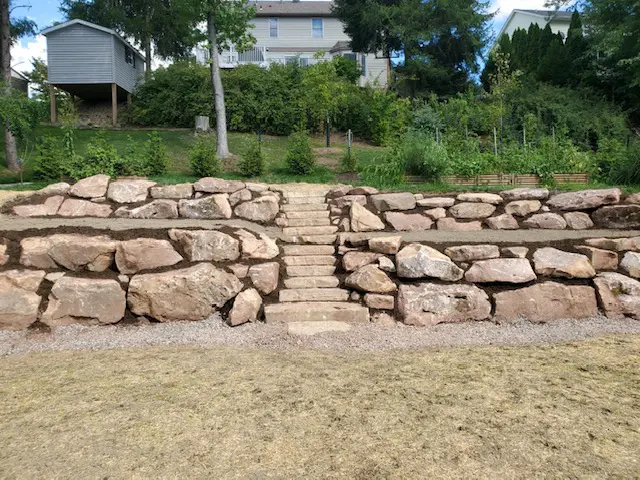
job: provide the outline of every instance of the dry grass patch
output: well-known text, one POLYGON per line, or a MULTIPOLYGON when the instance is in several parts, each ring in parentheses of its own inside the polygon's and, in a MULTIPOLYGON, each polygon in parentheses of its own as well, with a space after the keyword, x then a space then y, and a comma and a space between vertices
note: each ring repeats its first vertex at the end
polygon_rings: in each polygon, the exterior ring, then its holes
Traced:
POLYGON ((637 477, 640 473, 640 336, 626 336, 553 346, 466 348, 346 355, 314 351, 296 352, 232 348, 152 348, 90 352, 54 352, 2 358, 0 364, 0 477, 19 478, 231 478, 412 478, 637 477))

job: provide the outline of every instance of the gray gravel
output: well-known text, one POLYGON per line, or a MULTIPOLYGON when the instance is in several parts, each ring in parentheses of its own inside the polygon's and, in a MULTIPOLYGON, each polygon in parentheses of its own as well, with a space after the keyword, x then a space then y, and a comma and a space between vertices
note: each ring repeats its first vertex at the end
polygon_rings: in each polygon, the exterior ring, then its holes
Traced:
POLYGON ((545 344, 578 340, 610 334, 640 334, 640 322, 629 319, 613 321, 602 317, 596 317, 584 320, 562 320, 547 324, 534 324, 524 321, 513 324, 501 325, 485 322, 458 324, 446 324, 429 327, 410 327, 399 324, 392 326, 354 324, 351 331, 344 333, 324 333, 308 337, 289 335, 286 325, 252 324, 231 328, 223 324, 219 316, 215 315, 203 322, 185 322, 128 326, 84 326, 78 325, 54 328, 51 333, 38 331, 24 331, 18 332, 0 331, 0 356, 46 351, 114 349, 160 345, 237 346, 260 347, 283 350, 312 349, 343 351, 381 351, 393 349, 410 349, 430 347, 545 344))

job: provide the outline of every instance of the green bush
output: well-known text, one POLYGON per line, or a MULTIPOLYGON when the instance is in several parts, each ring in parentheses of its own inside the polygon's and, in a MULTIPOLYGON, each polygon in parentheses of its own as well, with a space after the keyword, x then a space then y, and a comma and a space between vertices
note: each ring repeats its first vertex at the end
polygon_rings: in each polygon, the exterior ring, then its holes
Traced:
POLYGON ((380 156, 375 158, 373 162, 366 166, 361 173, 361 177, 364 183, 379 188, 390 188, 395 187, 403 182, 404 166, 402 159, 394 149, 380 156))
POLYGON ((198 177, 206 177, 219 175, 221 171, 221 163, 216 154, 214 139, 209 136, 199 136, 196 141, 190 152, 190 160, 191 170, 194 175, 198 177))
POLYGON ((636 141, 630 144, 625 153, 624 157, 619 160, 612 168, 609 177, 610 181, 615 184, 626 185, 640 185, 640 143, 636 141))
POLYGON ((242 157, 238 164, 238 168, 242 175, 246 177, 257 177, 263 175, 265 168, 265 159, 259 142, 255 141, 250 146, 247 152, 242 157))
POLYGON ((357 157, 354 151, 352 150, 347 151, 342 159, 340 166, 341 171, 347 173, 352 173, 357 171, 357 157))
POLYGON ((290 170, 295 174, 304 175, 311 173, 315 166, 315 156, 310 143, 307 132, 302 130, 293 133, 289 138, 289 142, 287 147, 286 162, 290 170))
POLYGON ((145 143, 142 161, 144 172, 148 175, 152 175, 156 176, 166 173, 167 167, 169 160, 167 150, 160 135, 155 131, 149 134, 148 139, 145 143))
POLYGON ((449 156, 446 148, 443 144, 436 142, 434 138, 430 135, 417 132, 409 132, 400 140, 394 148, 396 154, 403 166, 403 171, 410 175, 420 175, 431 181, 438 181, 445 172, 449 162, 449 156))
POLYGON ((76 155, 68 160, 66 168, 68 175, 76 180, 99 174, 105 174, 111 176, 117 175, 117 167, 119 163, 119 157, 114 147, 108 144, 102 135, 98 134, 89 143, 83 156, 76 155))
POLYGON ((36 147, 36 153, 33 165, 33 174, 35 179, 52 180, 59 180, 61 176, 65 174, 64 165, 64 153, 57 138, 52 136, 45 136, 40 141, 36 147))
POLYGON ((127 144, 124 154, 119 157, 115 167, 115 174, 118 176, 140 176, 147 175, 147 171, 142 156, 138 150, 137 146, 132 137, 128 135, 127 144))

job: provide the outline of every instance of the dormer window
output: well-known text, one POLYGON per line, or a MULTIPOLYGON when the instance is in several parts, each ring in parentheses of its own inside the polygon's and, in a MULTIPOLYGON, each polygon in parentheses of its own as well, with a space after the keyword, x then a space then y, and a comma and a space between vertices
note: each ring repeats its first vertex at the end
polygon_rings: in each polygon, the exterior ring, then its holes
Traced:
POLYGON ((276 18, 270 18, 269 20, 269 24, 270 38, 278 38, 278 19, 276 18))
POLYGON ((312 38, 323 38, 323 19, 321 18, 312 18, 312 38))
POLYGON ((132 49, 127 46, 125 46, 125 61, 126 63, 132 65, 135 69, 135 56, 133 53, 132 49))

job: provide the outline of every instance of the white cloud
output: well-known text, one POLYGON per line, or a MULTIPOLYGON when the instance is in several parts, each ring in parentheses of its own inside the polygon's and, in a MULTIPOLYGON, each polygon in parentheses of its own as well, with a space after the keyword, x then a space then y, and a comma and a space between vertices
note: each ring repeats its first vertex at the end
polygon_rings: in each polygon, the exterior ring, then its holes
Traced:
POLYGON ((17 70, 23 72, 28 72, 32 71, 31 62, 32 58, 43 58, 46 62, 46 39, 43 35, 39 35, 34 38, 21 40, 12 46, 11 51, 11 65, 17 70))

